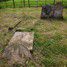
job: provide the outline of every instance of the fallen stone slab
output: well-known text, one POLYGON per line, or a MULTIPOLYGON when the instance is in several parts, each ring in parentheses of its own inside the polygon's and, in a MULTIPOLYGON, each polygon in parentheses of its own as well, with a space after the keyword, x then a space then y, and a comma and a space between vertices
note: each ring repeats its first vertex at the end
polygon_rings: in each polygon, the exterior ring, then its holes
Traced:
POLYGON ((21 44, 28 48, 28 50, 33 50, 33 46, 34 34, 33 32, 16 32, 12 38, 11 39, 9 43, 9 45, 14 44, 21 44))
POLYGON ((10 41, 6 47, 3 54, 3 57, 7 58, 9 64, 13 64, 17 62, 17 63, 21 63, 25 64, 26 61, 29 57, 32 61, 33 59, 33 58, 30 52, 30 50, 33 50, 33 46, 34 34, 33 32, 16 32, 13 37, 12 37, 10 41))

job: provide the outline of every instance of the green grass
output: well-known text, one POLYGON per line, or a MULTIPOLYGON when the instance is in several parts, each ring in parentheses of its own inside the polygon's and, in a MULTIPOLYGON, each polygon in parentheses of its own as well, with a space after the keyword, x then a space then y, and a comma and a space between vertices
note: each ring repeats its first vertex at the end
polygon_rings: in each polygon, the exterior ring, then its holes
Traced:
MULTIPOLYGON (((0 9, 0 46, 1 44, 0 53, 0 67, 9 67, 7 63, 6 59, 2 59, 1 56, 3 52, 5 47, 7 46, 9 41, 13 35, 14 33, 15 30, 19 29, 23 32, 26 31, 30 31, 34 32, 34 42, 33 46, 34 44, 33 56, 37 63, 41 65, 41 67, 67 67, 67 9, 64 9, 64 14, 63 12, 64 20, 46 20, 46 19, 44 20, 40 19, 41 9, 42 8, 17 8, 13 9, 8 8, 6 9, 0 9), (22 20, 20 24, 14 29, 14 31, 8 31, 9 26, 10 27, 13 27, 18 21, 18 19, 22 20)), ((34 63, 30 60, 29 60, 27 64, 28 67, 35 67, 34 63)), ((20 65, 17 65, 15 64, 16 67, 18 67, 16 66, 20 67, 20 65)))
MULTIPOLYGON (((43 0, 39 0, 38 2, 38 5, 37 4, 37 2, 35 0, 31 0, 30 2, 30 6, 36 6, 41 6, 47 4, 53 4, 53 0, 46 0, 46 3, 45 0, 41 1, 43 0)), ((13 2, 14 1, 10 0, 5 2, 0 2, 0 8, 7 8, 5 7, 9 8, 12 8, 13 6, 13 2)), ((23 0, 15 0, 15 7, 24 7, 24 5, 23 0)), ((67 0, 63 0, 63 4, 66 8, 67 6, 67 0)), ((28 0, 25 0, 25 6, 28 7, 29 5, 28 4, 28 0)), ((57 0, 55 0, 57 1, 59 1, 57 0)), ((59 0, 60 1, 62 0, 59 0)))

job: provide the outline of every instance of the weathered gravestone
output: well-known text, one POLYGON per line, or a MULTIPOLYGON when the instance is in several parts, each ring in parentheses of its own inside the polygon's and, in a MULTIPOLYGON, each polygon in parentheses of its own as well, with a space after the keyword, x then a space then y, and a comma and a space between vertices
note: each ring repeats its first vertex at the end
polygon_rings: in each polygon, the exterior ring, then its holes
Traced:
POLYGON ((57 2, 54 6, 53 8, 55 9, 53 9, 54 15, 53 13, 54 18, 58 18, 59 20, 59 18, 63 19, 63 7, 61 2, 57 2))
POLYGON ((50 5, 42 6, 41 19, 50 18, 58 18, 59 20, 59 18, 63 19, 63 7, 61 2, 57 2, 56 4, 52 6, 50 5))
POLYGON ((16 62, 19 63, 23 63, 23 65, 28 58, 33 59, 31 54, 30 51, 31 50, 33 50, 33 46, 34 34, 33 32, 16 32, 12 38, 11 39, 8 45, 7 45, 3 54, 3 58, 4 57, 8 59, 8 63, 13 64, 16 62), (27 59, 26 60, 26 58, 27 58, 27 59))
POLYGON ((42 19, 48 18, 51 17, 51 9, 52 11, 51 5, 45 5, 47 6, 42 6, 41 18, 42 19))

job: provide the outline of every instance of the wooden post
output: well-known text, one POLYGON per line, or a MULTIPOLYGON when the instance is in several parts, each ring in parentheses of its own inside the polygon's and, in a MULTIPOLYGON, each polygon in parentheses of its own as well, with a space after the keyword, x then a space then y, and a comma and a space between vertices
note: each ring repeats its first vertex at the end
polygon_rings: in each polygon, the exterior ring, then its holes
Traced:
POLYGON ((62 1, 62 6, 63 4, 63 0, 62 1))
POLYGON ((45 6, 46 4, 46 0, 45 1, 45 6))
POLYGON ((28 5, 30 9, 30 1, 28 0, 28 5))
POLYGON ((54 1, 54 6, 55 4, 55 0, 54 1))
POLYGON ((44 5, 44 0, 42 0, 42 5, 44 5))
POLYGON ((25 0, 23 0, 24 8, 25 6, 25 0))
POLYGON ((21 8, 22 6, 22 0, 21 1, 21 8))
POLYGON ((37 6, 38 8, 38 0, 36 0, 37 6))
POLYGON ((15 1, 13 0, 13 6, 15 9, 15 1))
POLYGON ((5 0, 5 5, 7 9, 7 1, 5 0))

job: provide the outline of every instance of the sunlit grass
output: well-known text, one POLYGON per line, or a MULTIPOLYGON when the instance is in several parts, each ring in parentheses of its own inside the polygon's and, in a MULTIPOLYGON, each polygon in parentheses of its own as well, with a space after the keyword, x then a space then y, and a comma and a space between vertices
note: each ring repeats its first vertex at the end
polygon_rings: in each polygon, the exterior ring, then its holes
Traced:
MULTIPOLYGON (((64 9, 64 14, 63 12, 64 18, 64 20, 56 20, 50 19, 52 20, 46 19, 44 20, 40 19, 41 12, 41 8, 18 8, 12 9, 8 8, 6 9, 0 9, 0 44, 2 47, 0 49, 0 54, 4 52, 3 51, 6 45, 8 45, 8 43, 15 32, 17 30, 22 32, 26 31, 27 32, 31 31, 34 32, 34 42, 33 46, 34 44, 33 54, 34 58, 38 64, 39 63, 41 66, 42 67, 62 67, 67 66, 67 9, 64 9), (15 27, 13 31, 8 31, 9 26, 10 27, 14 27, 14 26, 19 20, 20 18, 21 22, 16 28, 15 27)), ((6 67, 7 67, 8 63, 7 65, 6 60, 1 59, 0 65, 3 67, 6 65, 6 67)), ((28 61, 30 62, 27 65, 30 67, 30 66, 33 67, 31 66, 35 67, 35 66, 32 61, 28 61)))

